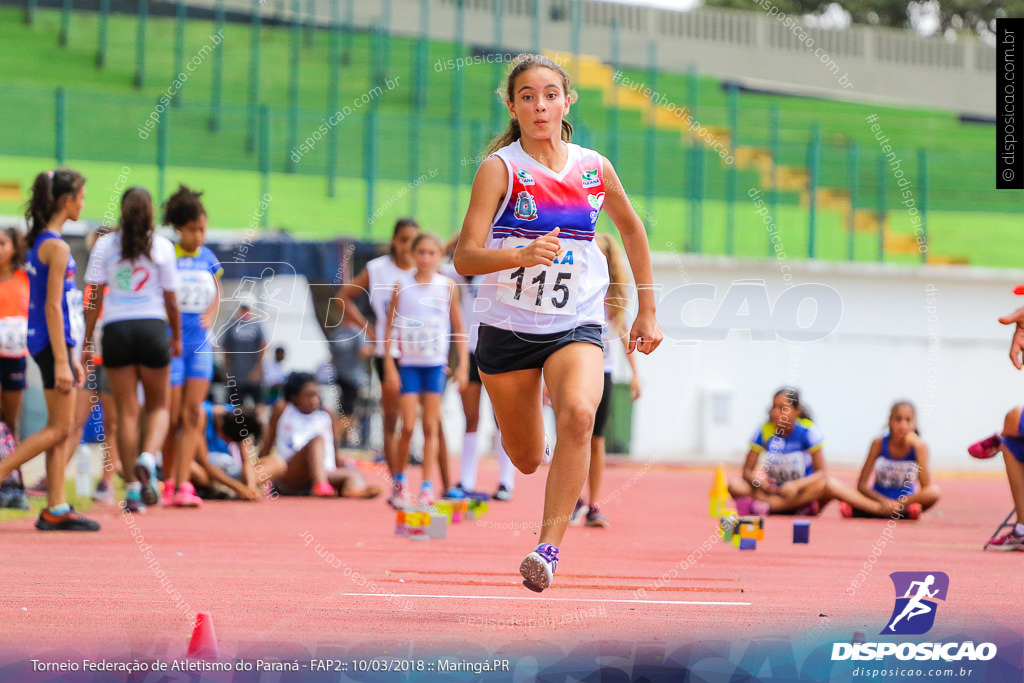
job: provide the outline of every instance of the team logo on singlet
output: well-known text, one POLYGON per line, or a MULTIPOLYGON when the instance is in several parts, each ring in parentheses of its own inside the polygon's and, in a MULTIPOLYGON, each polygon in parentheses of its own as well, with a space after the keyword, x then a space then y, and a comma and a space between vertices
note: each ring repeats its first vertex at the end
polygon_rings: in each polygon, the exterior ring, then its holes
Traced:
POLYGON ((534 185, 535 181, 529 171, 519 168, 521 169, 516 169, 516 176, 520 183, 524 185, 534 185))
POLYGON ((582 186, 585 188, 594 187, 600 185, 600 181, 597 168, 592 170, 582 170, 582 186))
POLYGON ((598 210, 602 207, 605 197, 605 193, 601 192, 602 193, 588 195, 588 200, 593 209, 598 210))
POLYGON ((536 203, 532 195, 526 191, 522 191, 518 193, 514 209, 514 215, 517 219, 529 221, 533 220, 537 218, 537 208, 536 203))

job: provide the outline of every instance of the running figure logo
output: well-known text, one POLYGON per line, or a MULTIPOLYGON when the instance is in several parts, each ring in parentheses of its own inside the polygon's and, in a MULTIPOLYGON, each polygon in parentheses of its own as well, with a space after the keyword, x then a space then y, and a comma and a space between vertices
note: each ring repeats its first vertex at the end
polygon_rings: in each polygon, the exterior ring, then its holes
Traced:
POLYGON ((890 635, 918 635, 926 633, 933 627, 938 605, 937 600, 946 600, 949 584, 949 576, 942 572, 895 572, 889 575, 894 585, 896 597, 893 613, 881 634, 890 635))

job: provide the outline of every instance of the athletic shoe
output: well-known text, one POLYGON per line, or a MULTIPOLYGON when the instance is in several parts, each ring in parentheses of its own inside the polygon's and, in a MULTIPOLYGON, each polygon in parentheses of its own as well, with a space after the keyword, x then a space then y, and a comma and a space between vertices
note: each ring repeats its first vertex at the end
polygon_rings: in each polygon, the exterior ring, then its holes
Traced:
POLYGON ((328 481, 321 481, 313 485, 310 496, 315 497, 330 498, 335 497, 336 493, 334 488, 328 481))
POLYGON ((1024 550, 1024 536, 1020 536, 1016 534, 1015 530, 1011 530, 1010 532, 1000 537, 988 541, 985 546, 985 549, 991 549, 999 551, 1011 551, 1024 550))
POLYGON ((540 592, 549 587, 553 580, 553 575, 557 567, 559 549, 551 543, 544 543, 537 546, 535 550, 526 556, 520 565, 520 573, 523 578, 523 584, 532 591, 540 592))
POLYGON ((73 506, 69 511, 61 515, 53 515, 47 507, 42 510, 35 524, 35 528, 42 531, 62 530, 69 531, 97 531, 101 528, 98 523, 75 512, 73 506))
POLYGON ((984 439, 975 443, 968 447, 968 452, 972 457, 980 459, 985 459, 993 457, 999 452, 1002 442, 1001 438, 998 434, 994 434, 984 439))
POLYGON ((424 506, 431 506, 435 501, 435 499, 432 487, 423 487, 420 491, 420 504, 424 506))
POLYGON ((494 500, 507 502, 512 500, 513 496, 512 492, 503 484, 501 484, 498 489, 492 497, 494 500))
POLYGON ((817 516, 820 511, 820 505, 818 501, 811 501, 811 502, 800 508, 795 513, 797 516, 817 516))
POLYGON ((93 500, 100 503, 109 504, 113 502, 113 489, 107 481, 100 480, 97 485, 96 490, 92 497, 93 500))
POLYGON ((762 517, 768 515, 770 511, 770 504, 766 501, 752 499, 750 506, 750 515, 762 517))
POLYGON ((393 496, 387 501, 394 509, 398 510, 405 509, 409 503, 406 488, 404 484, 396 484, 393 488, 393 496))
POLYGON ((450 487, 443 497, 455 500, 461 500, 467 498, 467 492, 462 488, 461 484, 457 484, 456 486, 450 487))
POLYGON ((142 502, 138 492, 126 491, 126 496, 124 502, 124 510, 134 514, 144 514, 146 511, 146 506, 142 502))
POLYGON ((845 502, 841 502, 839 507, 840 513, 843 518, 854 518, 854 511, 852 507, 849 503, 845 502))
POLYGON ((155 486, 156 479, 155 474, 155 460, 151 454, 145 452, 140 454, 135 465, 134 470, 135 475, 142 486, 141 497, 142 502, 147 505, 155 505, 159 500, 159 495, 155 486))
POLYGON ((922 506, 918 503, 913 503, 906 507, 906 518, 913 520, 919 520, 922 512, 922 506))
POLYGON ((569 522, 571 526, 578 526, 582 521, 584 516, 588 514, 589 508, 584 503, 582 498, 578 498, 569 522))
POLYGON ((24 490, 20 488, 15 487, 0 490, 0 508, 16 509, 21 510, 29 510, 30 506, 24 490))
POLYGON ((161 502, 164 507, 172 506, 176 488, 175 480, 171 479, 165 479, 163 483, 164 484, 163 491, 161 498, 161 502))
POLYGON ((195 508, 200 507, 203 503, 202 499, 196 494, 195 489, 191 482, 185 482, 178 485, 177 491, 172 500, 173 507, 184 507, 195 508))
POLYGON ((745 496, 743 497, 735 498, 734 501, 738 516, 751 516, 751 506, 754 500, 753 497, 745 496))
POLYGON ((26 494, 31 497, 46 497, 48 494, 48 479, 44 476, 33 486, 25 487, 26 494))
POLYGON ((591 505, 586 515, 586 526, 593 527, 607 528, 609 524, 608 520, 603 516, 596 505, 591 505))

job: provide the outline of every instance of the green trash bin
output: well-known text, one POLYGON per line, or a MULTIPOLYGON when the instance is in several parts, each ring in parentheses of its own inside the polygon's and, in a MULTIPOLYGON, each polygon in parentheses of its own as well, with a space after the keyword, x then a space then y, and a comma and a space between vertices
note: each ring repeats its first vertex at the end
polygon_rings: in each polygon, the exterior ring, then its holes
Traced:
POLYGON ((611 403, 609 407, 609 420, 605 432, 607 453, 631 455, 631 443, 633 404, 629 383, 614 383, 612 386, 611 403))

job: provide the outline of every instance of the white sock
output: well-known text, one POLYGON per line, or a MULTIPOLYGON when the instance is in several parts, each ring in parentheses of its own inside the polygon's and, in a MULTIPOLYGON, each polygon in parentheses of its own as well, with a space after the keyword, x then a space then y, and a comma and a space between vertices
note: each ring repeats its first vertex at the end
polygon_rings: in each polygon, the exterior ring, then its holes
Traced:
POLYGON ((1014 530, 1017 536, 1024 536, 1024 524, 1018 522, 1015 526, 1014 530))
POLYGON ((497 445, 499 469, 499 483, 504 486, 511 493, 514 488, 515 467, 508 456, 501 442, 500 430, 497 434, 497 445))
POLYGON ((464 435, 461 459, 461 473, 460 482, 464 490, 469 491, 475 491, 477 476, 479 455, 477 449, 477 432, 468 432, 464 435))

